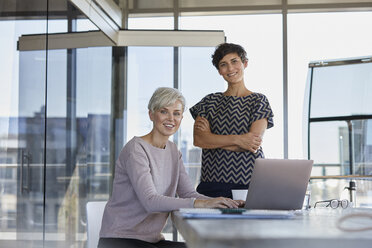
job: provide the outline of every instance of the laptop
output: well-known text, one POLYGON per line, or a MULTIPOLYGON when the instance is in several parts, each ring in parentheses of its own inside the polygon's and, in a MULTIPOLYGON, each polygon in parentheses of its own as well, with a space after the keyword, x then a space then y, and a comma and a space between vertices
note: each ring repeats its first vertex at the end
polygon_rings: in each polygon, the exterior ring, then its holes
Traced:
POLYGON ((245 209, 288 210, 293 210, 302 209, 305 194, 310 177, 313 164, 313 160, 287 159, 266 159, 258 158, 256 160, 249 187, 245 205, 245 209))

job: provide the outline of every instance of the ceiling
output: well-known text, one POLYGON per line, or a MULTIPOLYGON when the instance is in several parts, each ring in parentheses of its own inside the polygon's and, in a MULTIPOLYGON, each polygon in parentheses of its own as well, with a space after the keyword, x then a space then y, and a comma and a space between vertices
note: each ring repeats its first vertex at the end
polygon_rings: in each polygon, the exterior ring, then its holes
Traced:
MULTIPOLYGON (((200 15, 223 14, 262 13, 280 13, 283 11, 293 12, 334 11, 365 11, 372 10, 372 0, 202 0, 138 0, 94 0, 94 2, 108 1, 118 5, 127 16, 162 16, 166 15, 170 16, 177 15, 200 15)), ((84 18, 84 15, 79 11, 67 0, 0 0, 0 19, 32 19, 45 18, 46 14, 47 3, 49 3, 49 18, 52 19, 66 18, 68 16, 79 18, 84 18)))

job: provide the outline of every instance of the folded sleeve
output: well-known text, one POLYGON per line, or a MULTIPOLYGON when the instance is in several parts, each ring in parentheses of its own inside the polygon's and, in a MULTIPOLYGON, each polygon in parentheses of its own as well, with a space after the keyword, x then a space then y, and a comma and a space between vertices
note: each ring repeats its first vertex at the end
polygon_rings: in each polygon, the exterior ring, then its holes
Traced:
POLYGON ((208 94, 210 95, 205 96, 202 100, 197 103, 192 107, 190 108, 190 112, 193 118, 196 119, 197 115, 198 116, 206 117, 207 115, 207 109, 209 102, 210 98, 212 94, 208 94))
POLYGON ((268 126, 267 127, 268 129, 274 126, 273 117, 274 116, 269 102, 266 96, 262 94, 259 94, 259 96, 256 101, 256 103, 254 109, 253 118, 252 122, 265 118, 267 118, 268 122, 268 126))

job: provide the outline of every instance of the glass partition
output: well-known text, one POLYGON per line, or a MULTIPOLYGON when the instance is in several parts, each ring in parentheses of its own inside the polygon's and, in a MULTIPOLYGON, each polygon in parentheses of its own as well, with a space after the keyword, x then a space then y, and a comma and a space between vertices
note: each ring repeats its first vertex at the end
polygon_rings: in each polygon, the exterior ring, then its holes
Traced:
POLYGON ((45 243, 52 246, 58 243, 68 245, 84 244, 85 240, 86 217, 85 210, 86 202, 94 200, 108 200, 111 179, 110 166, 110 126, 111 103, 112 47, 101 47, 99 48, 92 48, 49 50, 48 55, 48 77, 46 133, 46 159, 45 222, 45 243))
POLYGON ((309 133, 311 134, 310 144, 311 152, 310 158, 317 162, 313 169, 312 174, 315 175, 348 175, 350 170, 349 159, 348 127, 346 122, 342 121, 333 121, 331 122, 319 122, 311 124, 309 133))
POLYGON ((152 130, 152 123, 149 118, 147 104, 156 88, 161 87, 173 87, 173 47, 128 47, 128 108, 126 113, 128 118, 127 127, 127 139, 125 143, 135 136, 141 136, 146 134, 152 130))
POLYGON ((347 116, 364 115, 372 115, 372 63, 365 63, 361 62, 357 64, 340 65, 319 67, 313 67, 312 77, 311 100, 310 118, 347 116))
MULTIPOLYGON (((307 86, 306 75, 310 75, 308 66, 311 61, 316 61, 336 59, 340 61, 338 58, 352 58, 372 55, 372 34, 364 23, 372 23, 372 12, 349 12, 330 12, 308 13, 288 13, 288 120, 288 133, 289 145, 288 150, 290 158, 302 158, 307 157, 307 117, 308 107, 304 113, 303 104, 308 104, 308 97, 304 97, 304 93, 307 86), (303 144, 306 144, 305 149, 303 144)), ((317 67, 317 75, 323 75, 324 81, 328 72, 338 70, 331 75, 341 80, 333 80, 333 87, 329 84, 323 88, 323 84, 318 84, 319 90, 323 92, 324 96, 330 98, 326 103, 320 102, 313 104, 321 104, 311 114, 321 114, 317 111, 326 111, 332 115, 342 108, 334 109, 337 105, 333 103, 333 98, 338 96, 339 89, 345 89, 341 86, 346 80, 358 77, 357 73, 359 69, 355 70, 354 73, 344 74, 349 72, 353 65, 346 66, 340 64, 338 69, 338 66, 328 67, 324 67, 324 73, 322 67, 317 67), (327 107, 332 106, 332 111, 327 107)), ((354 104, 350 101, 336 102, 349 109, 345 104, 354 104)), ((293 2, 306 2, 303 0, 296 0, 293 2)), ((319 80, 321 80, 318 76, 314 74, 319 80)))
MULTIPOLYGON (((338 199, 340 200, 345 199, 350 200, 350 191, 347 189, 351 179, 330 178, 326 179, 317 179, 315 178, 311 180, 311 206, 313 207, 316 202, 319 201, 333 199, 338 199)), ((355 197, 356 201, 352 204, 357 207, 361 207, 372 208, 372 188, 371 179, 356 179, 356 188, 355 197)))
MULTIPOLYGON (((64 12, 57 12, 61 20, 49 20, 47 26, 46 11, 39 10, 37 20, 13 20, 9 18, 0 21, 0 54, 0 70, 1 74, 0 95, 0 216, 1 223, 0 247, 86 247, 86 226, 85 203, 90 200, 105 200, 109 197, 111 177, 110 169, 111 131, 111 95, 113 55, 111 47, 29 51, 17 51, 17 41, 21 35, 34 34, 48 35, 47 32, 66 32, 68 23, 64 12)), ((43 8, 43 1, 38 1, 34 8, 43 8)), ((80 28, 86 29, 87 24, 81 23, 80 28)), ((25 7, 21 3, 17 7, 25 7)))
MULTIPOLYGON (((44 157, 45 103, 46 65, 46 51, 36 51, 21 53, 17 50, 17 40, 21 34, 46 33, 47 26, 46 13, 46 3, 39 2, 39 20, 17 20, 11 17, 0 21, 0 73, 1 77, 0 90, 0 224, 1 228, 0 239, 0 247, 13 247, 16 243, 23 248, 34 247, 41 247, 43 243, 43 224, 44 214, 43 209, 44 157)), ((0 17, 4 14, 0 7, 0 17)), ((7 11, 16 11, 15 8, 7 11)))
POLYGON ((347 188, 346 198, 352 201, 355 206, 371 206, 367 196, 371 194, 372 186, 372 112, 372 62, 371 57, 363 57, 341 60, 318 61, 309 63, 309 73, 307 85, 308 97, 308 106, 307 141, 308 157, 314 160, 314 167, 312 173, 315 192, 320 190, 316 197, 320 200, 326 198, 339 198, 347 188), (322 184, 325 189, 321 190, 317 187, 322 184))

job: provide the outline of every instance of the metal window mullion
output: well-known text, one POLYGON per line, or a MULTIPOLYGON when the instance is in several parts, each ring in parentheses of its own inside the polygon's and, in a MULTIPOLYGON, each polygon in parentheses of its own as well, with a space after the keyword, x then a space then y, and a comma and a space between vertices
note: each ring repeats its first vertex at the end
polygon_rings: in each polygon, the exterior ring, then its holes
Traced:
POLYGON ((308 127, 307 134, 308 132, 307 139, 307 146, 308 159, 310 159, 310 132, 311 134, 310 128, 311 110, 312 91, 313 77, 314 72, 314 68, 311 68, 311 73, 310 80, 309 91, 308 114, 308 124, 307 122, 308 127))
POLYGON ((283 0, 282 5, 282 16, 283 38, 283 152, 284 158, 288 158, 288 54, 287 33, 287 0, 283 0))
MULTIPOLYGON (((75 48, 71 48, 66 50, 67 56, 67 63, 66 67, 67 71, 66 76, 67 79, 66 92, 66 145, 65 149, 66 153, 66 165, 65 172, 67 176, 72 176, 76 163, 76 141, 77 143, 76 132, 77 128, 76 123, 76 93, 77 81, 76 77, 77 69, 77 53, 75 48)), ((69 9, 68 20, 68 33, 72 33, 76 31, 77 27, 77 22, 76 17, 73 12, 73 8, 71 4, 69 4, 68 9, 69 9)))
MULTIPOLYGON (((173 87, 177 89, 180 89, 179 78, 179 47, 173 47, 173 62, 174 60, 173 67, 173 87)), ((174 30, 178 30, 179 26, 179 0, 175 0, 173 1, 174 5, 174 10, 173 14, 174 20, 174 30)), ((174 142, 178 145, 176 146, 181 147, 180 145, 181 135, 180 128, 174 136, 174 142)), ((172 224, 172 237, 173 241, 178 241, 178 231, 173 223, 172 224)))
MULTIPOLYGON (((180 87, 179 82, 179 48, 178 46, 174 46, 173 49, 173 87, 177 89, 181 88, 180 87)), ((178 20, 179 16, 178 7, 178 0, 173 0, 174 6, 173 10, 174 10, 173 14, 174 22, 174 30, 177 31, 179 27, 179 23, 178 20)), ((175 144, 176 143, 180 148, 180 133, 178 130, 177 133, 173 136, 175 144)))

